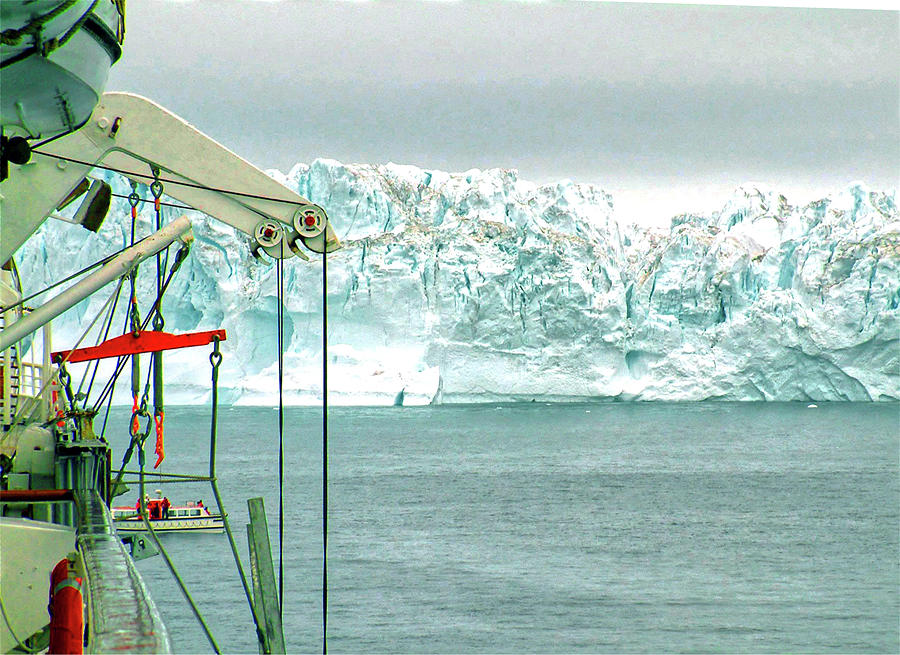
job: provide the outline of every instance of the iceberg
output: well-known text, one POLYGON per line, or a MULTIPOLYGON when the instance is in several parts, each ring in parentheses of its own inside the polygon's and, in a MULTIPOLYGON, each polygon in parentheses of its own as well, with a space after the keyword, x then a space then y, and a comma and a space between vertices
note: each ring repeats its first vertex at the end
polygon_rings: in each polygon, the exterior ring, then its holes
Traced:
MULTIPOLYGON (((793 206, 778 192, 752 183, 738 188, 721 210, 708 215, 675 215, 667 231, 618 222, 613 198, 599 186, 568 181, 540 185, 521 180, 515 170, 494 169, 449 173, 399 165, 349 165, 326 159, 269 174, 326 209, 345 246, 327 260, 329 402, 337 404, 405 404, 549 400, 900 400, 900 222, 894 194, 871 190, 859 182, 806 206, 793 206)), ((177 212, 191 215, 196 239, 193 252, 174 279, 163 304, 167 331, 227 329, 219 393, 229 403, 265 405, 277 403, 276 296, 275 267, 254 259, 246 236, 197 212, 163 208, 168 221, 177 212)), ((285 265, 284 389, 289 404, 316 404, 322 400, 322 258, 285 265)), ((98 235, 59 221, 49 221, 16 257, 29 293, 127 244, 130 226, 128 202, 118 198, 98 235)), ((209 399, 208 352, 192 348, 166 356, 167 402, 190 404, 209 399)), ((70 310, 53 324, 56 348, 70 348, 106 299, 102 293, 70 310)), ((155 296, 155 267, 145 264, 137 284, 146 311, 155 296)), ((139 235, 151 232, 152 205, 144 204, 137 219, 139 235)), ((130 188, 116 176, 107 174, 115 192, 126 195, 130 188)), ((130 403, 124 381, 118 400, 130 403)))

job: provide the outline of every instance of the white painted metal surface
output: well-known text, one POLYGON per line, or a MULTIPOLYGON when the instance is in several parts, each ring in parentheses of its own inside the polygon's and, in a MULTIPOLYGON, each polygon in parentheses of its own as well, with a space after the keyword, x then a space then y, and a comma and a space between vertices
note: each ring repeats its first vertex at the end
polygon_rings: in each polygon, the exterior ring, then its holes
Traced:
POLYGON ((119 32, 121 19, 115 4, 108 1, 76 0, 65 6, 62 0, 1 0, 0 5, 0 21, 4 34, 4 41, 0 48, 0 58, 4 62, 2 92, 0 96, 0 119, 6 136, 47 137, 76 128, 88 119, 106 84, 110 67, 121 55, 119 32))
MULTIPOLYGON (((10 176, 0 191, 0 214, 3 220, 0 235, 0 263, 5 263, 90 171, 94 163, 151 176, 151 163, 158 165, 162 178, 209 188, 197 188, 171 183, 164 184, 164 193, 254 236, 260 222, 267 219, 282 223, 285 237, 280 244, 264 249, 271 257, 288 258, 296 254, 289 246, 301 237, 292 222, 298 207, 311 205, 308 200, 288 189, 251 164, 162 107, 143 97, 124 93, 106 93, 83 128, 38 150, 90 163, 86 166, 34 153, 31 162, 22 166, 10 165, 10 176), (208 189, 224 189, 278 200, 265 200, 208 189)), ((341 246, 329 223, 323 233, 310 238, 302 237, 308 247, 320 252, 327 240, 329 252, 341 246)), ((152 178, 130 175, 131 179, 144 183, 152 182, 152 178)))
MULTIPOLYGON (((50 574, 54 566, 69 553, 75 550, 75 528, 19 518, 0 517, 0 542, 2 549, 0 560, 0 592, 4 608, 18 639, 25 639, 41 629, 50 622, 47 610, 50 574), (21 553, 29 553, 24 558, 21 553)), ((7 653, 16 645, 5 621, 0 618, 0 652, 7 653)))

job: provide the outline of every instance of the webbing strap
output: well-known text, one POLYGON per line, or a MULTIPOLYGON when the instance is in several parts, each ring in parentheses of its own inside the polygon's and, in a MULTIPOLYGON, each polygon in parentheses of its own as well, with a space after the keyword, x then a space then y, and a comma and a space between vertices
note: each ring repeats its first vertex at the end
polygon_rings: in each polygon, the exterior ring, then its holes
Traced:
POLYGON ((62 589, 68 587, 76 588, 75 589, 80 592, 82 591, 82 582, 81 578, 70 577, 61 581, 53 587, 53 595, 55 595, 62 589))

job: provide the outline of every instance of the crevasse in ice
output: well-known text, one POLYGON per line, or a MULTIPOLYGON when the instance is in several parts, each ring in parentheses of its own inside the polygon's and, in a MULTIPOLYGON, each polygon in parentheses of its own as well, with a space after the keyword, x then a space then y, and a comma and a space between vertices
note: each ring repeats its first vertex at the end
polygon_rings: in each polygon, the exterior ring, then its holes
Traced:
MULTIPOLYGON (((493 169, 451 174, 398 165, 345 165, 328 159, 271 175, 326 209, 346 247, 328 260, 329 402, 341 404, 391 404, 402 389, 405 403, 604 398, 651 400, 879 400, 900 399, 900 222, 894 196, 854 184, 807 206, 792 206, 784 196, 757 185, 742 185, 718 213, 674 216, 668 230, 646 230, 617 218, 612 197, 597 186, 566 181, 539 186, 519 179, 516 171, 493 169)), ((177 332, 224 327, 228 333, 220 383, 225 402, 271 405, 277 396, 275 270, 252 259, 245 235, 190 211, 198 243, 169 290, 164 305, 167 330, 177 332)), ((285 388, 289 404, 313 404, 321 400, 321 258, 308 263, 292 259, 286 269, 285 388)), ((17 257, 27 289, 35 289, 125 245, 130 227, 127 201, 118 198, 99 235, 51 220, 17 257)), ((168 403, 202 402, 209 394, 208 351, 199 348, 167 354, 168 403)), ((56 347, 70 347, 107 298, 105 290, 67 313, 54 324, 56 347)), ((138 280, 145 312, 153 299, 155 266, 149 261, 138 280)), ((151 231, 152 206, 143 205, 137 226, 140 236, 151 231)), ((128 193, 127 184, 110 176, 117 192, 128 193)), ((182 210, 164 209, 169 219, 182 210)))

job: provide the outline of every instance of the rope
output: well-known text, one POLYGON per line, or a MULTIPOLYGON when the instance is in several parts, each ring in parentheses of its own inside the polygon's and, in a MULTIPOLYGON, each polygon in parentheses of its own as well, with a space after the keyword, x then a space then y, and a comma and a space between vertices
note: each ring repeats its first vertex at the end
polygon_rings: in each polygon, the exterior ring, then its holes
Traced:
POLYGON ((224 526, 247 600, 249 605, 256 629, 259 643, 267 645, 264 652, 268 652, 268 645, 261 621, 252 597, 252 593, 243 568, 239 554, 217 484, 216 469, 217 415, 218 401, 218 372, 222 359, 219 347, 219 339, 214 336, 214 348, 209 358, 212 369, 211 400, 210 455, 209 478, 220 515, 222 516, 224 526))
POLYGON ((138 177, 150 180, 158 179, 160 183, 170 184, 231 195, 240 197, 270 201, 294 205, 301 205, 297 201, 231 190, 166 178, 156 178, 152 175, 117 168, 55 154, 32 149, 32 153, 57 159, 80 165, 106 170, 124 175, 128 177, 138 177))
MULTIPOLYGON (((165 413, 163 379, 163 351, 152 353, 151 358, 154 380, 153 392, 154 416, 156 427, 156 440, 155 451, 158 458, 153 468, 158 468, 165 458, 164 441, 164 421, 165 413)), ((163 331, 165 324, 162 309, 163 282, 165 268, 168 264, 168 247, 166 253, 166 263, 163 265, 162 252, 156 253, 156 270, 157 302, 158 308, 152 322, 155 331, 163 331)), ((163 190, 163 185, 159 181, 159 170, 155 165, 152 169, 155 179, 150 188, 154 201, 157 233, 162 227, 162 213, 160 200, 163 190)))
MULTIPOLYGON (((152 424, 152 419, 148 421, 147 427, 140 440, 139 457, 140 476, 139 480, 141 511, 141 517, 145 527, 164 560, 171 573, 201 626, 208 641, 217 655, 221 652, 210 630, 178 572, 158 537, 149 520, 144 499, 145 495, 145 487, 144 470, 145 464, 144 445, 152 424)), ((138 435, 132 432, 132 444, 138 435)), ((149 415, 144 411, 149 420, 149 415)))
MULTIPOLYGON (((50 376, 32 400, 27 407, 23 404, 16 413, 12 422, 16 423, 22 418, 31 413, 36 405, 40 400, 48 387, 58 376, 59 368, 56 373, 50 376)), ((70 353, 60 364, 61 367, 67 362, 72 352, 79 347, 82 342, 106 310, 121 287, 122 282, 121 277, 119 284, 103 305, 97 314, 82 334, 78 340, 70 353)), ((7 432, 4 437, 11 433, 7 432)))
POLYGON ((66 34, 59 38, 53 49, 56 49, 61 47, 67 43, 82 26, 86 22, 89 15, 94 9, 100 0, 95 0, 88 9, 70 29, 66 34))
POLYGON ((323 463, 322 502, 323 539, 322 602, 322 638, 323 654, 327 653, 327 545, 328 523, 328 451, 327 447, 328 427, 327 382, 328 363, 327 316, 327 254, 323 252, 322 257, 323 266, 322 287, 323 310, 322 335, 323 358, 322 375, 322 391, 323 395, 322 412, 322 459, 323 463))
POLYGON ((284 317, 283 260, 279 258, 276 262, 277 310, 277 323, 278 393, 279 427, 278 431, 279 439, 279 478, 278 482, 279 494, 279 518, 278 522, 279 540, 278 550, 279 560, 279 613, 283 624, 284 593, 283 576, 284 507, 283 496, 284 460, 284 414, 283 391, 283 356, 284 348, 283 339, 284 317))
POLYGON ((24 640, 20 640, 17 636, 6 613, 5 607, 2 600, 2 595, 0 595, 0 614, 2 614, 3 619, 10 634, 17 645, 17 648, 21 649, 24 653, 35 654, 41 652, 43 648, 30 648, 25 643, 28 639, 24 640))
MULTIPOLYGON (((137 334, 139 330, 140 319, 137 302, 136 289, 136 280, 138 273, 137 266, 129 272, 130 293, 127 313, 129 317, 132 332, 137 334)), ((140 358, 137 354, 131 357, 131 389, 135 411, 137 410, 140 379, 140 358)), ((129 199, 131 207, 131 220, 130 243, 133 247, 135 239, 137 212, 136 208, 138 198, 136 182, 132 181, 130 183, 132 189, 129 199)))
POLYGON ((41 290, 34 293, 27 297, 7 306, 0 307, 0 313, 4 313, 7 311, 22 305, 30 300, 51 290, 99 266, 104 265, 128 248, 125 248, 109 255, 97 261, 59 281, 52 284, 41 290))
MULTIPOLYGON (((109 332, 112 327, 113 318, 115 317, 116 307, 119 303, 119 297, 122 292, 122 285, 120 284, 116 293, 116 298, 113 302, 112 309, 109 310, 109 319, 106 323, 106 328, 103 332, 103 335, 97 339, 97 345, 106 340, 109 336, 109 332)), ((94 381, 97 376, 97 372, 100 368, 100 361, 99 359, 94 362, 94 371, 91 376, 91 380, 88 384, 87 391, 83 392, 85 401, 89 398, 94 387, 94 381)), ((78 393, 81 394, 81 384, 78 387, 78 393)), ((84 374, 87 375, 87 369, 84 374)), ((88 405, 86 401, 84 406, 88 405)))
MULTIPOLYGON (((36 54, 46 57, 66 43, 84 24, 100 0, 95 0, 87 10, 62 37, 56 37, 43 41, 41 35, 44 25, 63 13, 76 4, 78 0, 68 0, 47 14, 38 17, 22 28, 5 30, 0 35, 0 42, 4 45, 17 46, 25 34, 32 36, 33 42, 32 46, 7 59, 0 62, 0 68, 4 68, 36 54)), ((72 125, 66 116, 69 129, 62 134, 69 134, 81 126, 72 125)))
MULTIPOLYGON (((129 356, 128 355, 118 358, 116 369, 111 379, 107 383, 93 409, 96 412, 106 399, 106 395, 112 391, 119 377, 129 356)), ((190 248, 186 243, 179 250, 163 286, 163 294, 165 293, 174 275, 188 255, 190 248)), ((147 316, 137 329, 144 331, 150 323, 155 314, 158 309, 161 299, 159 296, 147 316)))
MULTIPOLYGON (((159 205, 163 206, 176 208, 188 210, 194 210, 194 208, 186 205, 180 205, 182 204, 164 202, 160 201, 159 205)), ((128 199, 129 195, 113 193, 110 196, 118 198, 128 199)), ((139 202, 154 202, 153 200, 141 198, 140 197, 139 202)))
MULTIPOLYGON (((102 429, 100 435, 102 439, 104 437, 111 409, 114 392, 117 382, 119 373, 121 369, 117 369, 112 378, 106 385, 110 387, 110 393, 107 401, 107 405, 102 429)), ((127 331, 128 323, 128 317, 126 313, 124 324, 122 330, 123 335, 127 331)), ((98 403, 94 408, 93 411, 97 412, 102 403, 98 403)), ((117 361, 117 368, 124 361, 124 357, 117 361)), ((88 405, 86 401, 85 406, 88 405)))
MULTIPOLYGON (((98 336, 96 344, 97 345, 106 340, 110 331, 118 301, 121 293, 122 283, 117 286, 117 293, 109 313, 105 328, 98 336)), ((86 391, 83 397, 84 401, 90 396, 100 364, 100 359, 93 361, 93 372, 86 391)), ((86 369, 78 389, 77 397, 81 396, 82 387, 91 368, 90 364, 86 369)))
POLYGON ((37 148, 61 138, 70 135, 82 126, 78 126, 64 131, 60 133, 48 138, 41 141, 31 146, 31 149, 37 148))
POLYGON ((36 40, 44 25, 63 13, 76 4, 77 0, 67 0, 48 13, 33 19, 27 24, 21 28, 17 29, 8 29, 0 33, 0 42, 4 45, 14 46, 18 45, 22 37, 28 34, 33 35, 36 40))
MULTIPOLYGON (((110 394, 107 404, 102 428, 99 436, 102 441, 106 441, 105 437, 105 433, 111 409, 113 395, 110 394)), ((115 388, 115 382, 112 387, 115 388)))
MULTIPOLYGON (((126 451, 123 457, 122 464, 114 480, 111 485, 111 488, 114 492, 118 487, 123 477, 127 464, 129 463, 135 447, 138 443, 138 437, 141 436, 140 445, 139 460, 143 468, 143 443, 149 433, 150 428, 152 421, 148 421, 148 425, 145 434, 139 435, 138 431, 139 425, 138 418, 142 416, 150 418, 147 409, 147 399, 149 391, 150 375, 151 370, 148 368, 148 375, 142 397, 141 402, 135 401, 133 412, 129 424, 130 433, 132 438, 126 451)), ((143 502, 144 493, 142 488, 140 495, 141 502, 143 502)), ((103 433, 107 425, 104 421, 103 433)), ((140 475, 144 475, 142 467, 140 475)), ((107 409, 107 416, 108 418, 109 409, 107 409)))

